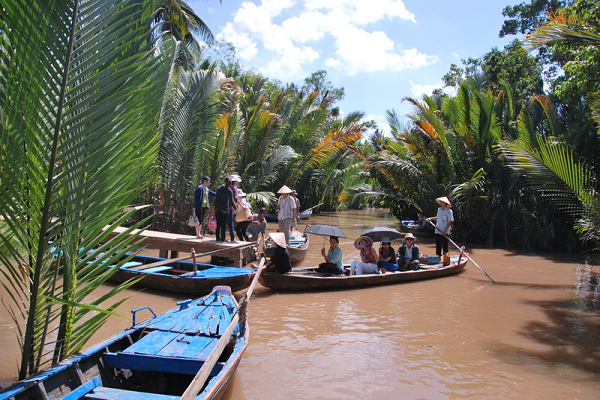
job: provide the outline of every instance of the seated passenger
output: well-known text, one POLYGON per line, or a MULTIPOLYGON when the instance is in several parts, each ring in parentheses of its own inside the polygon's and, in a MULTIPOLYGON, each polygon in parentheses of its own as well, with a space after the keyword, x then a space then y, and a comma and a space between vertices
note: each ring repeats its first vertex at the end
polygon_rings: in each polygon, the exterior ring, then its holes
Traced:
POLYGON ((361 236, 354 242, 354 246, 360 251, 361 261, 351 261, 351 275, 361 275, 364 273, 379 273, 377 265, 379 258, 376 252, 372 247, 373 241, 371 238, 365 236, 361 236))
POLYGON ((417 270, 420 264, 419 259, 420 255, 420 251, 419 247, 415 244, 416 238, 412 233, 406 233, 404 240, 404 244, 399 248, 398 253, 398 266, 400 270, 417 270))
POLYGON ((379 259, 378 266, 384 274, 387 271, 394 271, 398 270, 398 266, 396 262, 396 257, 394 249, 391 245, 391 241, 388 237, 384 237, 381 242, 381 246, 379 249, 379 259))
POLYGON ((292 271, 291 261, 285 238, 285 234, 281 232, 274 232, 269 234, 275 247, 274 253, 270 260, 265 264, 266 269, 269 271, 275 270, 273 271, 283 274, 287 273, 292 271))
POLYGON ((321 254, 326 262, 320 263, 317 272, 324 273, 339 275, 343 275, 343 254, 341 248, 337 245, 339 245, 339 240, 337 236, 330 236, 330 247, 326 255, 324 246, 321 250, 321 254))
POLYGON ((418 219, 417 224, 419 228, 425 228, 429 226, 431 226, 430 225, 422 212, 418 213, 418 219))

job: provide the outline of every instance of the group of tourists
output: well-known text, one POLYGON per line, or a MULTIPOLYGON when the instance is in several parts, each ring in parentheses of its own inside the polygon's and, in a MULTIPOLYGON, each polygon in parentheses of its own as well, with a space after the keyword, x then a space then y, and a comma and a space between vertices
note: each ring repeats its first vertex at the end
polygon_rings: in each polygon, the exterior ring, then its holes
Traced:
MULTIPOLYGON (((205 176, 195 190, 194 203, 194 212, 200 222, 196 227, 196 237, 202 238, 202 222, 210 207, 209 196, 214 196, 214 214, 216 218, 216 241, 225 242, 227 230, 229 230, 231 242, 235 242, 234 231, 240 240, 252 241, 265 240, 267 235, 266 208, 261 208, 258 214, 253 216, 245 193, 237 186, 242 179, 235 174, 225 178, 223 184, 219 186, 215 192, 209 189, 210 178, 205 176)), ((350 275, 361 275, 367 273, 376 273, 383 274, 387 272, 417 270, 420 264, 420 250, 413 233, 407 233, 397 253, 391 245, 391 240, 387 237, 382 238, 378 253, 373 247, 373 239, 363 235, 355 240, 354 247, 360 251, 360 260, 351 261, 350 275)), ((290 234, 297 225, 300 205, 296 192, 285 185, 278 192, 277 210, 279 230, 268 235, 275 247, 275 253, 265 265, 281 274, 291 272, 291 262, 288 248, 290 244, 290 234)), ((419 225, 424 226, 436 220, 435 229, 436 253, 440 258, 448 252, 448 239, 454 219, 450 201, 447 197, 440 197, 435 200, 440 206, 435 217, 425 218, 423 214, 419 213, 419 225)), ((343 275, 343 254, 339 244, 339 237, 331 236, 329 240, 329 249, 322 248, 321 252, 324 262, 319 265, 318 272, 336 275, 343 275)))
POLYGON ((213 192, 209 187, 211 181, 210 177, 203 177, 199 186, 195 189, 194 198, 193 214, 197 217, 198 223, 195 227, 197 238, 204 239, 202 232, 204 219, 210 207, 209 196, 214 196, 213 214, 216 220, 216 242, 225 242, 227 231, 229 231, 230 242, 234 243, 236 233, 239 241, 255 241, 260 238, 264 241, 267 230, 266 216, 267 212, 266 208, 261 208, 256 216, 252 214, 250 205, 246 198, 246 194, 237 185, 242 181, 239 175, 235 174, 224 178, 223 184, 213 192))

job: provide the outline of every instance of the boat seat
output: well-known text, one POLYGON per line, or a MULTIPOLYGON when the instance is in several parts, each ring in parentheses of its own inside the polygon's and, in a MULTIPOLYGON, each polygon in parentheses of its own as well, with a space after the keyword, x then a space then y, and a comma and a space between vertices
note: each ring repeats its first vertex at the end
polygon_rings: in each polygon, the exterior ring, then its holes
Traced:
POLYGON ((99 377, 95 376, 95 377, 88 381, 83 383, 82 385, 76 388, 69 393, 60 398, 63 400, 77 400, 81 398, 93 390, 101 385, 102 383, 99 377))
POLYGON ((142 392, 138 392, 119 389, 104 387, 100 386, 93 390, 93 392, 87 394, 81 399, 92 400, 179 400, 180 396, 165 395, 142 392))
POLYGON ((156 273, 165 271, 173 269, 171 268, 173 267, 165 266, 156 266, 158 267, 154 267, 146 269, 143 270, 144 273, 156 273))
MULTIPOLYGON (((218 342, 218 338, 214 338, 205 336, 187 335, 180 332, 158 331, 153 331, 121 352, 113 353, 108 352, 103 354, 104 361, 109 367, 123 369, 177 373, 193 375, 197 373, 218 342)), ((213 373, 218 373, 223 365, 217 364, 213 369, 213 373)))
POLYGON ((140 262, 132 261, 130 261, 126 263, 120 268, 128 268, 135 267, 143 264, 140 262))

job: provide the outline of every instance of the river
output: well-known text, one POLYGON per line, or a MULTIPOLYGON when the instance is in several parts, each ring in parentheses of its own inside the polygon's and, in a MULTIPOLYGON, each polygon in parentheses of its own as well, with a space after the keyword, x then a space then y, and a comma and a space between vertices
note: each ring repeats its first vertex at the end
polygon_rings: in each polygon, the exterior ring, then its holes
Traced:
MULTIPOLYGON (((599 399, 600 390, 600 289, 597 266, 587 266, 578 257, 540 253, 532 254, 506 250, 467 246, 470 255, 497 283, 493 283, 470 261, 463 273, 451 277, 380 287, 321 293, 279 293, 258 285, 249 307, 250 343, 232 382, 225 395, 224 400, 298 399, 599 399)), ((350 238, 339 240, 346 263, 359 256, 352 242, 363 230, 380 225, 397 227, 397 222, 383 210, 332 212, 312 217, 305 222, 339 226, 350 238)), ((130 309, 148 305, 158 313, 171 308, 185 296, 133 289, 123 294, 131 297, 118 309, 125 318, 111 317, 89 344, 96 343, 130 326, 130 309)), ((3 309, 0 314, 0 382, 15 380, 18 354, 12 323, 3 309)), ((326 242, 321 236, 312 236, 309 254, 297 267, 321 262, 320 249, 326 242)), ((419 238, 421 253, 435 254, 433 239, 419 238)), ((277 225, 269 222, 269 231, 275 231, 277 225)))

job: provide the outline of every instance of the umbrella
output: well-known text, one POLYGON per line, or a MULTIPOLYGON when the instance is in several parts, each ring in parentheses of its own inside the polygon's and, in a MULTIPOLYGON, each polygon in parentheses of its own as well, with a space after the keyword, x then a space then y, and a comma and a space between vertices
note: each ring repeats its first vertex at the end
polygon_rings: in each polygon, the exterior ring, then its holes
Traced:
POLYGON ((396 238, 401 238, 404 236, 397 230, 392 228, 380 226, 381 227, 375 227, 367 230, 362 233, 361 236, 366 236, 370 238, 375 242, 380 242, 382 238, 387 237, 391 240, 398 239, 396 238))
POLYGON ((324 225, 313 225, 306 229, 304 233, 309 233, 324 236, 335 236, 343 238, 348 238, 340 229, 334 226, 324 225))

